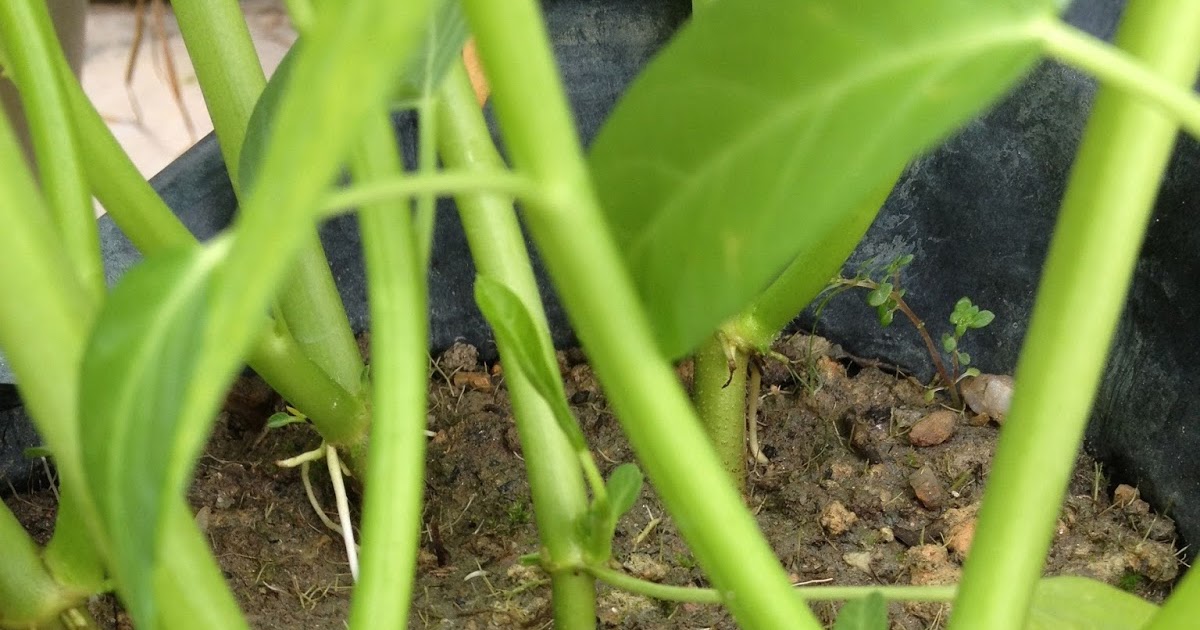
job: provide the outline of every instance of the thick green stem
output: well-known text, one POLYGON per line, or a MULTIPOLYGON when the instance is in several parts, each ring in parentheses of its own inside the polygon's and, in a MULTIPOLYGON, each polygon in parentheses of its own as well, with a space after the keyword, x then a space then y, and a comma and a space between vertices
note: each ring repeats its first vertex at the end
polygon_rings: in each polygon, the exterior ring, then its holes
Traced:
MULTIPOLYGON (((557 424, 554 413, 515 364, 506 363, 505 377, 513 403, 541 541, 550 559, 555 627, 565 630, 595 626, 595 582, 589 575, 566 567, 581 563, 584 552, 576 525, 588 510, 586 490, 575 453, 557 424)), ((467 192, 456 197, 461 219, 478 271, 504 284, 520 298, 539 329, 546 349, 552 348, 547 321, 511 196, 467 192)), ((496 150, 464 68, 458 66, 445 80, 438 115, 438 134, 441 159, 448 167, 484 173, 494 172, 506 166, 496 150)), ((501 356, 510 356, 511 351, 501 344, 501 356)))
POLYGON ((0 340, 0 346, 17 378, 21 395, 39 430, 54 454, 64 484, 84 489, 77 417, 78 378, 87 326, 80 313, 88 313, 88 306, 40 196, 7 121, 0 118, 0 215, 0 253, 0 340))
MULTIPOLYGON (((242 193, 238 171, 242 146, 251 114, 265 84, 265 78, 237 0, 190 0, 174 4, 181 31, 196 68, 197 78, 208 105, 229 173, 236 190, 242 193)), ((351 394, 358 394, 361 389, 364 366, 316 230, 309 228, 303 245, 293 259, 289 277, 279 289, 277 304, 289 331, 310 358, 351 394)))
POLYGON ((777 335, 807 307, 838 273, 846 259, 866 232, 894 187, 896 178, 891 178, 865 198, 864 202, 846 216, 835 230, 813 248, 794 259, 755 301, 724 329, 739 345, 767 351, 777 335))
POLYGON ((105 291, 97 228, 73 127, 69 118, 68 99, 59 81, 54 62, 54 52, 60 50, 45 2, 0 2, 0 41, 6 42, 6 71, 18 86, 35 151, 42 188, 72 269, 87 300, 87 308, 76 313, 77 317, 89 322, 105 291))
POLYGON ((248 123, 256 103, 265 86, 266 80, 239 3, 235 0, 176 0, 172 6, 214 126, 231 180, 237 185, 239 178, 240 157, 248 123))
POLYGON ((491 0, 466 0, 464 4, 493 91, 495 104, 515 166, 543 185, 548 199, 528 205, 527 224, 555 280, 555 284, 634 449, 677 524, 739 623, 748 628, 819 628, 819 623, 794 596, 785 574, 709 444, 670 363, 659 354, 641 304, 600 211, 556 69, 538 3, 531 0, 498 3, 491 0))
MULTIPOLYGON (((982 508, 979 525, 951 621, 952 629, 1022 628, 1053 536, 1054 526, 1139 251, 1157 189, 1177 135, 1178 125, 1158 108, 1107 85, 1100 90, 1077 157, 1048 256, 1033 316, 1016 373, 1015 397, 999 443, 982 508)), ((1200 4, 1189 0, 1131 0, 1119 29, 1117 42, 1166 80, 1180 86, 1192 84, 1200 61, 1200 4)))
POLYGON ((693 399, 702 424, 722 463, 723 468, 740 490, 744 491, 746 480, 746 411, 747 392, 746 388, 748 355, 744 349, 731 346, 719 332, 710 337, 696 352, 694 359, 694 388, 693 399))
POLYGON ((1194 137, 1200 138, 1200 100, 1188 85, 1178 85, 1156 74, 1133 56, 1059 20, 1043 21, 1040 34, 1047 53, 1061 62, 1092 74, 1111 87, 1125 91, 1129 95, 1161 108, 1161 112, 1175 120, 1194 137))
MULTIPOLYGON (((373 422, 368 460, 362 523, 364 551, 359 584, 353 597, 350 620, 352 628, 401 628, 407 625, 421 525, 421 503, 424 487, 427 349, 428 338, 425 276, 417 247, 410 204, 403 199, 364 207, 360 212, 372 327, 373 422)), ((369 118, 360 149, 352 160, 352 174, 357 181, 397 176, 403 171, 388 116, 382 111, 369 118)))
POLYGON ((0 547, 3 551, 4 559, 0 564, 0 628, 34 627, 54 617, 72 604, 72 599, 60 588, 43 563, 38 547, 5 504, 0 501, 0 547))

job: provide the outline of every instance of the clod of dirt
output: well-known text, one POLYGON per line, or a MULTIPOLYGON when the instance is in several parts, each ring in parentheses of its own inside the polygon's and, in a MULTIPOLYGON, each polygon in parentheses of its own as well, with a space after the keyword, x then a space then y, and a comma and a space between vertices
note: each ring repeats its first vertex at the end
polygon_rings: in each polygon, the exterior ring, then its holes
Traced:
POLYGON ((953 555, 954 559, 960 562, 964 561, 969 551, 975 533, 979 502, 965 508, 954 508, 946 510, 942 517, 946 534, 946 547, 953 555))
POLYGON ((1013 377, 1005 375, 981 375, 981 376, 965 379, 961 387, 963 399, 975 413, 987 416, 1001 424, 1011 405, 1014 385, 1013 377))
POLYGON ((822 509, 819 522, 831 536, 839 536, 847 532, 858 520, 858 515, 849 510, 839 501, 834 501, 822 509))
POLYGON ((622 565, 630 574, 641 579, 656 582, 663 580, 667 575, 669 571, 668 567, 664 564, 656 560, 650 555, 646 553, 632 553, 629 557, 622 565))
POLYGON ((1173 581, 1178 575, 1178 560, 1174 554, 1174 548, 1167 544, 1150 541, 1146 541, 1135 546, 1133 550, 1126 555, 1126 564, 1129 569, 1155 582, 1160 582, 1164 583, 1173 581))
POLYGON ((454 344, 440 356, 438 363, 441 370, 449 374, 459 371, 474 371, 478 363, 478 351, 476 347, 469 344, 459 342, 454 344))
POLYGON ((928 509, 937 509, 943 506, 948 498, 948 493, 935 472, 928 466, 924 466, 909 476, 909 483, 918 501, 928 509))
POLYGON ((1141 512, 1141 506, 1134 504, 1140 500, 1140 493, 1138 489, 1126 484, 1119 484, 1115 489, 1113 495, 1113 501, 1114 505, 1128 512, 1141 512))
POLYGON ((957 426, 958 414, 948 410, 939 410, 925 416, 916 422, 912 427, 909 433, 909 442, 915 446, 922 447, 933 446, 943 443, 953 435, 957 426))

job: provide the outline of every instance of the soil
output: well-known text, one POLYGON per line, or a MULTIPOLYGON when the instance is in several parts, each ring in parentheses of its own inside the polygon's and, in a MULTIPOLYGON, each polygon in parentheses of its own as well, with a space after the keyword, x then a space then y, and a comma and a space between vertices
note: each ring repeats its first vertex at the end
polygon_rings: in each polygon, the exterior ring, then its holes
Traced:
MULTIPOLYGON (((767 363, 758 418, 760 442, 771 463, 752 468, 745 500, 795 583, 851 585, 949 583, 959 578, 999 428, 952 414, 931 419, 911 435, 915 423, 945 408, 925 400, 925 387, 894 369, 851 358, 824 340, 797 335, 776 345, 793 364, 767 363)), ((519 444, 500 367, 478 365, 473 348, 458 346, 438 360, 431 371, 426 505, 411 628, 549 628, 552 624, 545 574, 518 561, 539 548, 519 444)), ((352 586, 342 540, 323 525, 307 501, 300 472, 273 463, 318 446, 316 434, 300 423, 265 432, 264 420, 283 405, 256 377, 246 377, 236 387, 199 466, 189 499, 253 628, 343 629, 352 586)), ((1045 573, 1084 575, 1105 581, 1159 603, 1182 571, 1171 519, 1153 513, 1128 485, 1111 489, 1099 465, 1080 454, 1045 573)), ((614 543, 614 558, 634 575, 672 585, 708 585, 649 484, 634 508, 621 520, 614 543)), ((605 474, 633 456, 581 351, 559 353, 569 399, 605 474)), ((610 628, 733 628, 730 617, 714 606, 663 603, 599 587, 599 625, 610 628)), ((46 540, 53 522, 54 495, 48 490, 6 499, 34 535, 46 540)), ((942 627, 949 611, 943 604, 891 604, 892 628, 942 627)), ((105 627, 131 627, 111 596, 93 601, 93 613, 105 627)), ((315 495, 335 521, 330 481, 320 466, 312 468, 315 495)), ((831 625, 838 603, 813 604, 821 619, 831 625)), ((685 383, 691 378, 686 363, 678 370, 685 383)))

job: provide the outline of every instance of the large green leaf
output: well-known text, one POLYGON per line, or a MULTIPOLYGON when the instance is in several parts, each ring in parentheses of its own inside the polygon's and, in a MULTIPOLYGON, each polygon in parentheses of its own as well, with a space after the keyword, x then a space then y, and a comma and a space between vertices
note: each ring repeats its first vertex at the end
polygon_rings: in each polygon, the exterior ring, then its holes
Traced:
POLYGON ((1042 579, 1038 584, 1031 609, 1027 630, 1127 630, 1143 627, 1158 610, 1156 606, 1134 595, 1099 581, 1075 576, 1060 576, 1042 579))
POLYGON ((207 435, 207 427, 187 426, 213 417, 219 399, 188 407, 189 391, 198 377, 194 370, 201 352, 210 276, 223 250, 209 247, 167 252, 150 257, 127 273, 112 292, 96 322, 83 360, 81 384, 81 425, 85 472, 110 544, 110 560, 120 595, 140 627, 153 628, 159 617, 153 577, 161 562, 163 526, 171 507, 179 501, 195 451, 196 434, 207 435))
POLYGON ((1003 93, 1039 58, 1036 25, 1053 13, 1053 1, 876 0, 741 0, 715 3, 688 24, 632 85, 594 142, 590 156, 594 177, 606 214, 646 304, 662 349, 674 358, 689 352, 724 319, 737 313, 792 259, 822 242, 877 188, 919 153, 935 144, 1003 93))
MULTIPOLYGON (((449 70, 457 60, 469 35, 468 26, 459 0, 439 0, 435 9, 431 12, 423 40, 408 62, 405 70, 398 79, 393 100, 394 109, 400 110, 416 108, 418 99, 434 93, 449 70)), ((282 59, 260 96, 248 123, 247 132, 239 162, 240 184, 243 191, 250 191, 255 180, 283 87, 290 78, 293 61, 303 42, 301 37, 282 59)))

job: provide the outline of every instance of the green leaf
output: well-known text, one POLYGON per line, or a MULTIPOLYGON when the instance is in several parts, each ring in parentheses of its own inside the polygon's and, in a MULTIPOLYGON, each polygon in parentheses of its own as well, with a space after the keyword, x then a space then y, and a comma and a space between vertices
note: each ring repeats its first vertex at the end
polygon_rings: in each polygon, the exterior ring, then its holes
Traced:
POLYGON ((590 152, 593 175, 610 225, 640 290, 662 350, 673 358, 684 355, 764 289, 789 261, 827 239, 873 189, 997 98, 1039 59, 1038 24, 1051 14, 1052 1, 1015 0, 980 3, 943 0, 897 3, 886 0, 748 0, 716 3, 686 25, 632 85, 599 134, 590 152))
POLYGON ((139 627, 153 628, 159 619, 154 582, 155 571, 163 563, 159 553, 177 553, 162 547, 163 524, 168 508, 182 497, 187 474, 208 428, 188 424, 213 421, 218 400, 206 401, 208 408, 186 407, 203 344, 211 272, 225 251, 214 247, 194 248, 151 256, 128 272, 114 288, 96 322, 83 360, 81 386, 82 432, 84 463, 92 496, 96 498, 102 524, 111 543, 109 558, 120 596, 139 627))
POLYGON ((895 311, 887 304, 877 307, 878 318, 882 327, 887 327, 893 322, 895 311))
POLYGON ((964 352, 958 352, 957 354, 959 362, 961 366, 968 366, 971 362, 971 357, 968 353, 964 352))
POLYGON ((243 197, 247 197, 253 188, 268 140, 279 101, 284 92, 284 87, 290 78, 295 61, 304 42, 304 38, 299 38, 283 57, 261 93, 247 124, 247 130, 239 160, 239 186, 243 197))
POLYGON ((1099 581, 1073 576, 1061 576, 1041 579, 1035 592, 1027 630, 1126 630, 1143 627, 1158 610, 1156 606, 1136 596, 1099 581))
POLYGON ((978 329, 986 327, 989 324, 994 320, 995 316, 993 312, 986 310, 981 310, 972 319, 969 325, 970 328, 978 329))
POLYGON ((957 340, 954 336, 947 333, 948 334, 943 334, 941 341, 943 350, 946 352, 954 352, 957 348, 957 340))
POLYGON ((288 413, 278 412, 268 418, 267 423, 267 427, 271 429, 276 429, 295 423, 302 423, 304 420, 288 413))
POLYGON ((891 296, 893 289, 893 284, 885 282, 880 284, 874 289, 868 293, 867 299, 868 305, 877 307, 886 303, 891 296))
MULTIPOLYGON (((398 109, 413 109, 418 99, 436 91, 445 75, 457 60, 469 35, 468 26, 459 0, 439 0, 438 6, 431 12, 423 44, 413 55, 397 83, 393 105, 398 109)), ((284 86, 290 79, 293 62, 303 41, 303 37, 296 41, 280 62, 259 98, 250 118, 239 162, 240 187, 244 193, 252 189, 284 86)))
POLYGON ((481 311, 505 349, 512 353, 502 359, 514 363, 527 377, 534 388, 553 410, 560 427, 576 452, 587 452, 586 441, 567 404, 565 392, 553 353, 542 341, 549 336, 540 334, 532 316, 519 297, 506 286, 484 275, 478 275, 475 284, 475 297, 481 311))
POLYGON ((614 526, 616 521, 633 507, 642 489, 644 482, 644 475, 634 463, 623 463, 612 472, 606 484, 609 498, 611 516, 614 526))
POLYGON ((432 11, 423 44, 413 55, 398 85, 394 104, 399 110, 416 108, 418 100, 435 92, 448 71, 459 59, 463 48, 469 36, 469 28, 459 0, 440 0, 437 7, 432 11))
POLYGON ((976 377, 981 375, 981 371, 977 368, 971 367, 964 371, 962 378, 971 377, 976 377))
POLYGON ((888 629, 887 602, 879 592, 873 592, 864 597, 847 601, 840 610, 833 630, 884 630, 888 629))

